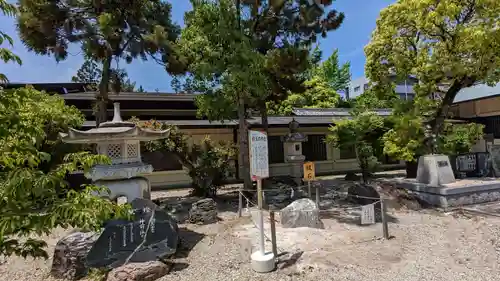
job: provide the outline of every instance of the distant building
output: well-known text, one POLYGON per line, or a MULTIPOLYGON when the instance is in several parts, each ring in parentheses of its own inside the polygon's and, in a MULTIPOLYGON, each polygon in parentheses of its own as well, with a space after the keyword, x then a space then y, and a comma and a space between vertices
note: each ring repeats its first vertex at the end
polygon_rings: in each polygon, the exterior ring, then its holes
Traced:
MULTIPOLYGON (((396 84, 395 91, 398 96, 402 99, 407 100, 411 100, 415 97, 415 93, 413 89, 413 85, 418 81, 414 78, 410 77, 407 79, 402 81, 398 81, 396 84)), ((356 97, 360 95, 364 92, 369 88, 369 80, 365 76, 355 79, 350 82, 349 87, 346 91, 346 98, 351 99, 356 97)), ((393 79, 396 80, 396 78, 394 75, 393 79)))

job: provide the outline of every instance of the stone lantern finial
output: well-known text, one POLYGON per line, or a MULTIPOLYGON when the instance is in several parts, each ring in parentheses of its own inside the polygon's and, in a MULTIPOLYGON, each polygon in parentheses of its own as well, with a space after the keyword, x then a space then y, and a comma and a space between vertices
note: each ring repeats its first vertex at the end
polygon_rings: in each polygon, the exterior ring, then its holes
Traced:
POLYGON ((120 103, 118 102, 114 102, 114 115, 112 121, 113 123, 122 122, 123 122, 122 117, 121 119, 120 107, 120 103))

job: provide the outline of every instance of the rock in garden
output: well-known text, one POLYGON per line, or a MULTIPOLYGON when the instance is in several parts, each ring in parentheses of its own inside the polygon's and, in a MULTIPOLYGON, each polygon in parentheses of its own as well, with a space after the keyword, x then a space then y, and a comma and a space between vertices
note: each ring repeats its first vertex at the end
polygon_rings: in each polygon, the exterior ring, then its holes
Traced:
POLYGON ((87 254, 99 236, 95 233, 91 232, 75 232, 59 240, 55 248, 51 270, 51 274, 54 278, 75 280, 84 276, 88 273, 88 269, 85 264, 85 261, 87 254))
POLYGON ((150 262, 134 263, 130 263, 119 267, 112 270, 108 275, 107 281, 152 281, 160 278, 166 275, 169 270, 169 266, 159 261, 148 261, 150 262))
POLYGON ((203 199, 193 203, 191 208, 189 212, 189 222, 195 224, 207 224, 214 223, 218 221, 217 212, 217 205, 215 201, 210 198, 206 198, 208 199, 203 199))
POLYGON ((352 172, 347 172, 344 179, 347 181, 359 181, 360 179, 360 178, 356 173, 352 172))
POLYGON ((271 209, 281 209, 285 207, 295 200, 308 196, 303 191, 298 189, 296 184, 293 178, 281 176, 282 177, 273 177, 266 180, 266 185, 269 190, 264 190, 264 195, 265 204, 271 209))
POLYGON ((359 183, 355 183, 349 187, 348 190, 348 196, 350 201, 363 205, 371 204, 380 200, 380 196, 375 186, 366 184, 359 183))
POLYGON ((324 226, 320 219, 319 210, 314 201, 307 198, 303 198, 295 201, 286 207, 281 210, 281 221, 282 227, 287 228, 309 227, 310 228, 324 228, 324 226))

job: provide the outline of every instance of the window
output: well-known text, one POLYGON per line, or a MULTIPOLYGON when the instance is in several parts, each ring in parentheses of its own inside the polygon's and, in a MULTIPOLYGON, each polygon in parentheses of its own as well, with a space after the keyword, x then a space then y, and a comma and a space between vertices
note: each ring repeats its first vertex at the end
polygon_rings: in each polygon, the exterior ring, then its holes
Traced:
POLYGON ((354 88, 354 92, 359 92, 360 90, 360 86, 358 86, 354 88))
POLYGON ((327 160, 327 152, 325 140, 325 135, 321 134, 323 135, 308 135, 308 141, 303 143, 302 150, 304 156, 306 161, 322 161, 327 160))
POLYGON ((369 84, 364 84, 363 87, 364 91, 368 90, 369 84))
POLYGON ((271 164, 280 163, 284 163, 284 150, 283 143, 280 136, 269 136, 268 139, 268 147, 269 163, 271 164))
POLYGON ((153 166, 154 171, 165 171, 182 170, 183 166, 178 159, 177 156, 170 152, 163 151, 147 152, 145 151, 141 153, 144 163, 149 164, 153 166))
POLYGON ((353 144, 352 146, 339 148, 340 155, 340 159, 355 159, 356 157, 355 147, 353 144))

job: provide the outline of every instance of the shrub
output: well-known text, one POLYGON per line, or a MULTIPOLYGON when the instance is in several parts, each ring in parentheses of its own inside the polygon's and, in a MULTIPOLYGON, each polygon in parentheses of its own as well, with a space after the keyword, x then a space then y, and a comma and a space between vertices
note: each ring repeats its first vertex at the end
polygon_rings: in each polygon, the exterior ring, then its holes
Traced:
POLYGON ((215 142, 207 136, 202 140, 200 144, 194 144, 190 145, 188 137, 175 126, 170 125, 153 120, 139 123, 137 119, 132 119, 132 121, 140 125, 139 126, 155 130, 169 130, 169 134, 167 138, 161 140, 146 142, 145 149, 150 152, 159 151, 165 151, 174 154, 180 162, 188 171, 188 173, 192 180, 192 195, 207 197, 216 197, 217 189, 225 183, 232 172, 234 168, 232 164, 232 161, 236 154, 236 150, 234 146, 226 142, 215 142))

